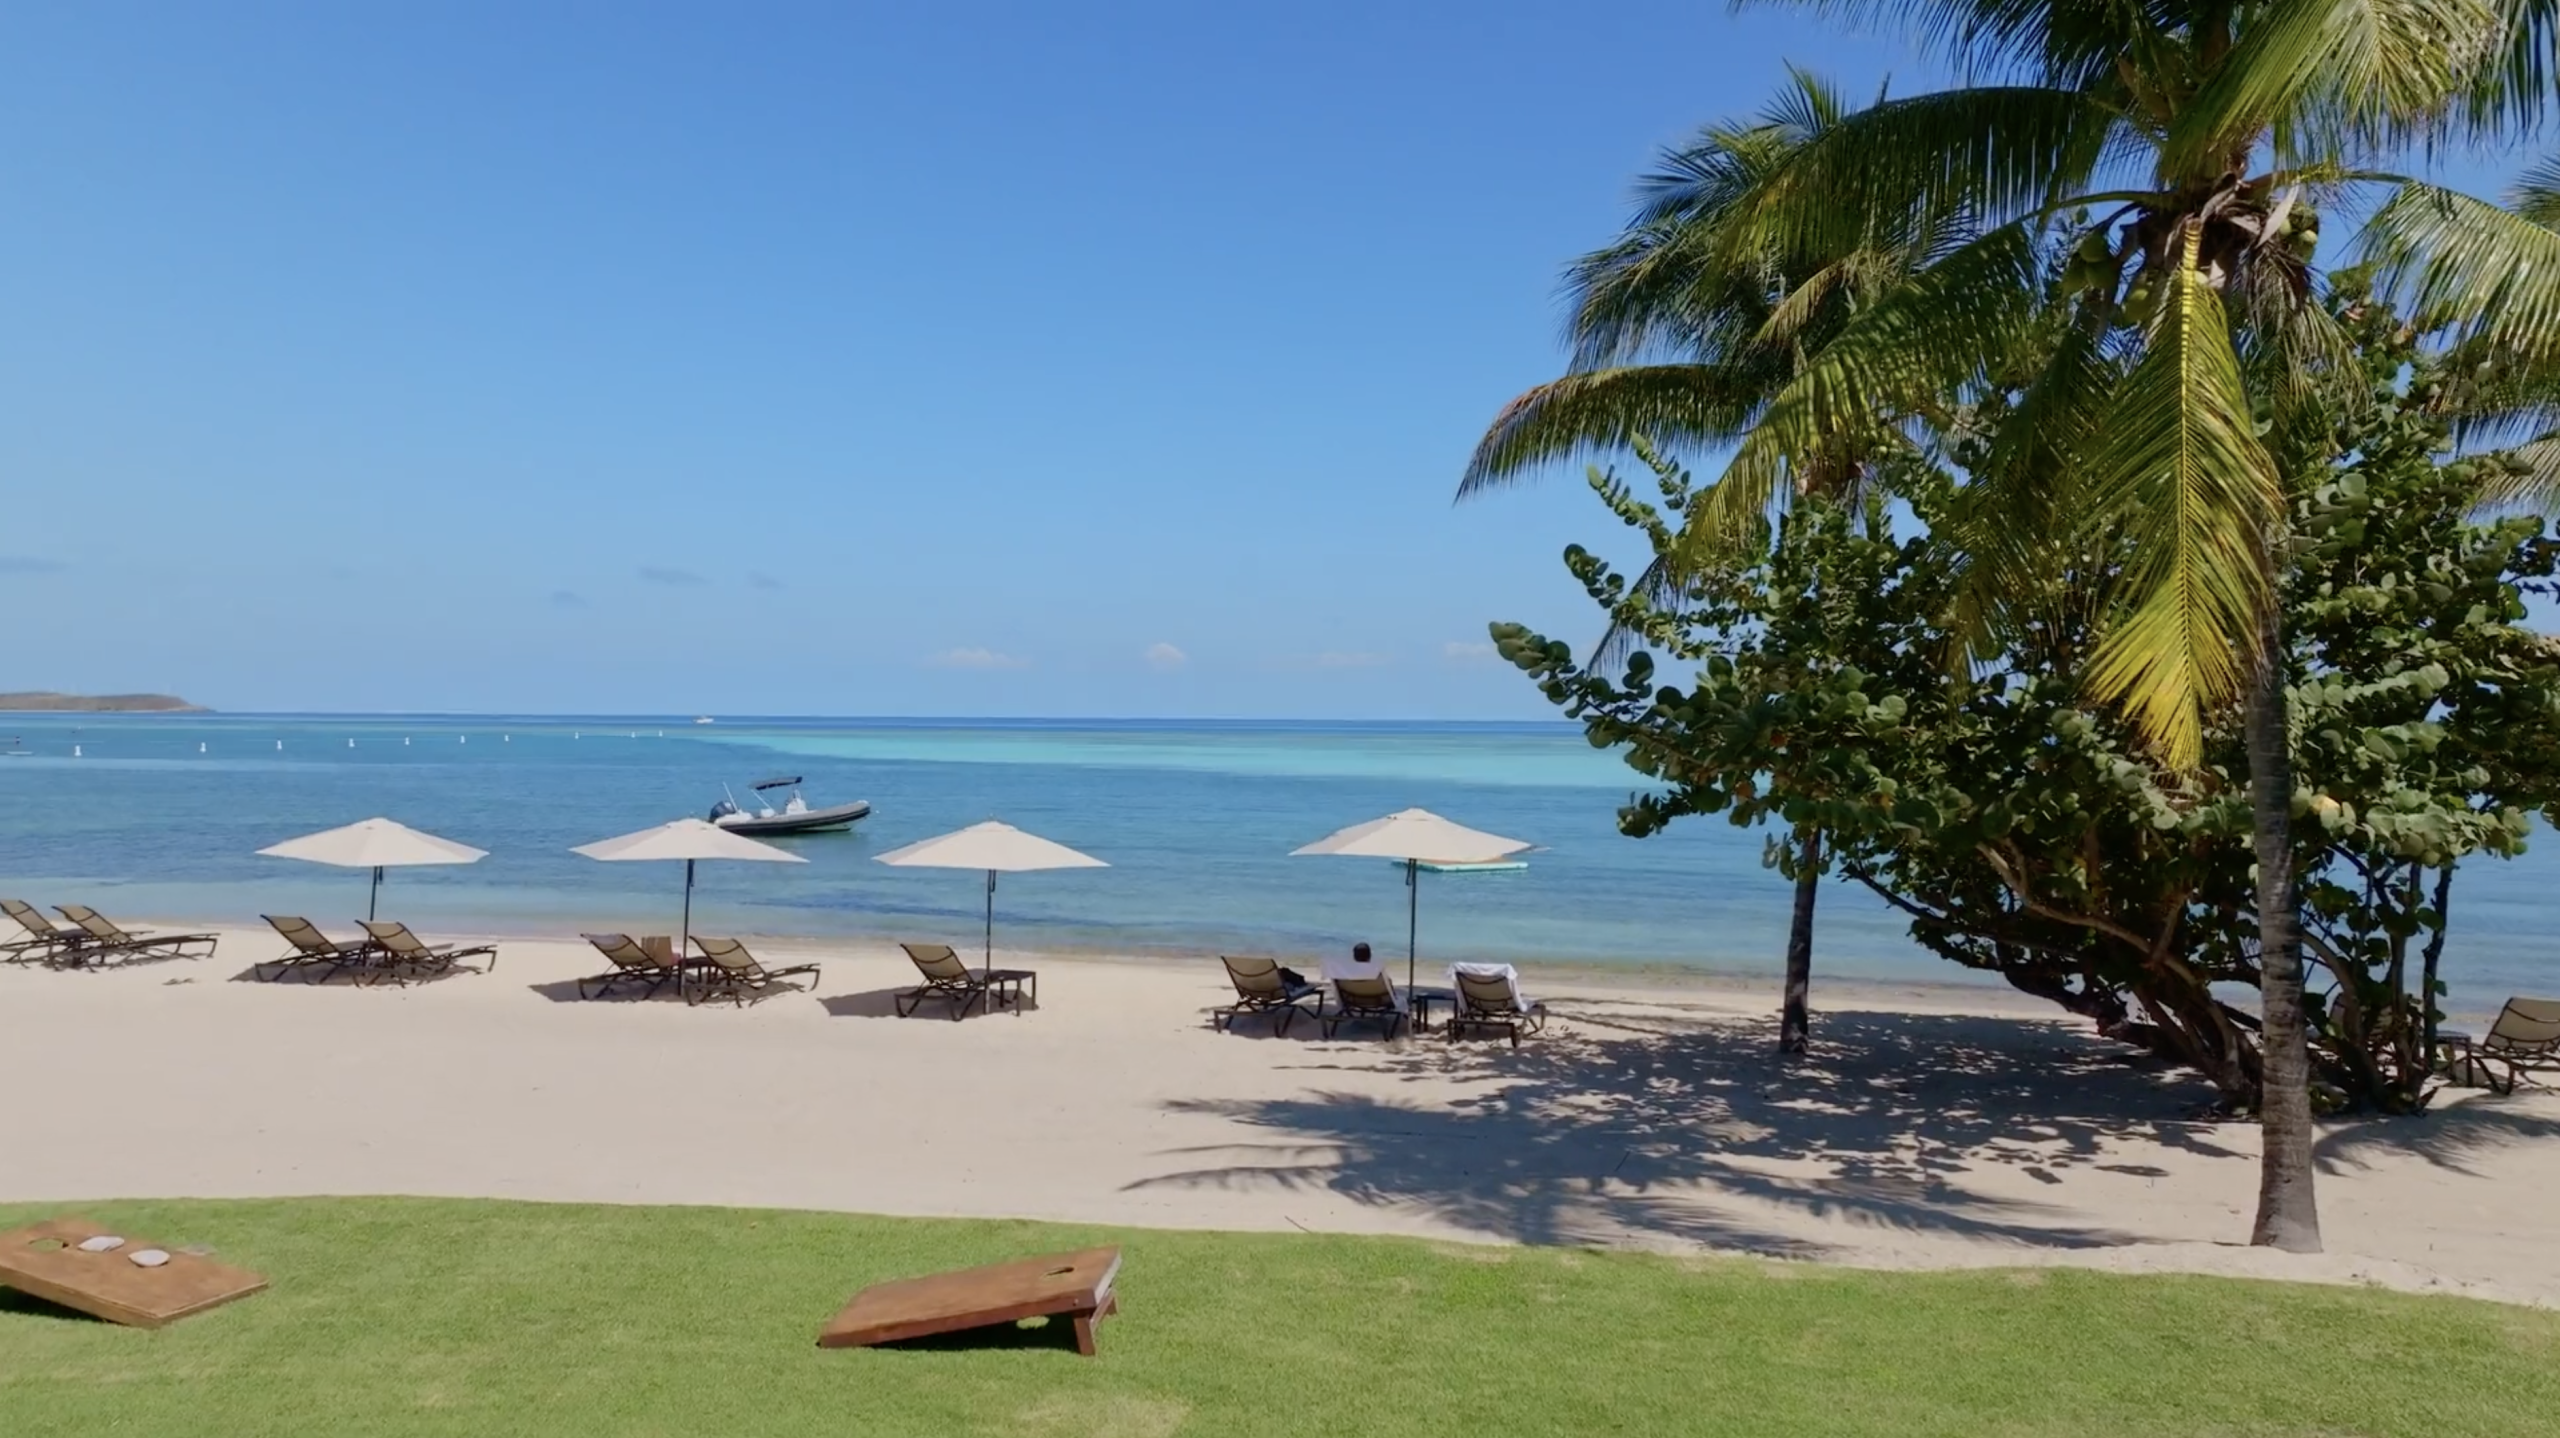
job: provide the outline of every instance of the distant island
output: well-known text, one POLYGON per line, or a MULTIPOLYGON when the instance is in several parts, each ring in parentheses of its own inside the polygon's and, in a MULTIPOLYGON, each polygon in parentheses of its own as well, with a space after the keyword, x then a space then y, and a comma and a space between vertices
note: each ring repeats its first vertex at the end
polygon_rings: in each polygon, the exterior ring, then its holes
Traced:
POLYGON ((205 712, 202 707, 174 696, 159 694, 76 695, 47 691, 0 693, 0 711, 55 712, 205 712))

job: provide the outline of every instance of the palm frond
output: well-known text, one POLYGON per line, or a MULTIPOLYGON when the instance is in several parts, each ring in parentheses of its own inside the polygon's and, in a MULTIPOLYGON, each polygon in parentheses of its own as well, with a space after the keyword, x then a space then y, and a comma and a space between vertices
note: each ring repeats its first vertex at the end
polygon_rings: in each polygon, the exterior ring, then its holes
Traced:
POLYGON ((1742 431, 1768 392, 1768 384, 1719 364, 1635 366, 1570 375, 1529 390, 1505 405, 1481 440, 1462 477, 1458 493, 1462 499, 1517 480, 1551 463, 1615 452, 1642 438, 1673 446, 1727 443, 1742 431))
POLYGON ((1800 485, 1825 452, 1853 436, 1870 435, 1957 392, 2006 356, 2038 304, 2041 258, 2034 229, 2020 222, 1994 230, 1888 293, 1854 318, 1769 401, 1715 484, 1702 491, 1683 534, 1698 559, 1743 538, 1794 481, 1800 485))
POLYGON ((2089 457, 2089 518, 2122 529, 2132 548, 2119 580, 2122 603, 2091 659, 2087 682, 2095 698, 2121 706, 2169 765, 2186 770, 2201 761, 2205 713, 2234 699, 2253 659, 2259 615, 2272 598, 2264 544, 2283 507, 2279 475, 2253 432, 2251 407, 2222 306, 2197 262, 2198 236, 2190 226, 2180 262, 2170 270, 2148 349, 2114 396, 2100 441, 2089 457))
POLYGON ((2424 327, 2457 324, 2516 364, 2535 367, 2560 357, 2560 232, 2473 197, 2430 184, 2410 182, 2403 185, 2369 218, 2359 241, 2364 256, 2376 263, 2380 288, 2399 299, 2414 322, 2424 327))
POLYGON ((2271 136, 2281 163, 2329 157, 2429 126, 2450 111, 2489 56, 2499 21, 2491 0, 2275 0, 2245 22, 2232 49, 2191 100, 2181 106, 2160 148, 2159 164, 2162 183, 2211 179, 2271 136))

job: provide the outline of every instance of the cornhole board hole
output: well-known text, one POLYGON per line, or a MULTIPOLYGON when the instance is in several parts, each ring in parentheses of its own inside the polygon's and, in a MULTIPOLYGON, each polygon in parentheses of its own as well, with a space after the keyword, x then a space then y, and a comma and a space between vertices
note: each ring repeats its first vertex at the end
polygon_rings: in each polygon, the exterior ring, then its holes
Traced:
POLYGON ((63 1217, 0 1234, 0 1286, 14 1288, 52 1303, 119 1324, 152 1329, 263 1290, 269 1285, 264 1277, 192 1254, 160 1249, 149 1242, 81 1218, 63 1217), (121 1236, 120 1245, 100 1250, 83 1249, 82 1244, 107 1236, 121 1236), (165 1261, 153 1267, 134 1262, 135 1255, 165 1253, 165 1261))
POLYGON ((1079 1354, 1095 1355, 1095 1323, 1116 1311, 1114 1285, 1121 1255, 1117 1248, 1097 1248, 877 1284, 862 1290, 821 1330, 820 1347, 868 1346, 1042 1317, 1069 1316, 1079 1354))

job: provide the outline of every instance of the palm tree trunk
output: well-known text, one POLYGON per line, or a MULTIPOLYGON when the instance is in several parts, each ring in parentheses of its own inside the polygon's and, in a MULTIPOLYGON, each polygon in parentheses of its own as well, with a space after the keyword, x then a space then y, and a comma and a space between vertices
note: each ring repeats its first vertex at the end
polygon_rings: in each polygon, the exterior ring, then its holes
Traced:
POLYGON ((1808 829, 1800 839, 1797 880, 1786 955, 1779 1052, 1783 1055, 1803 1055, 1809 1048, 1809 994, 1814 919, 1822 856, 1820 830, 1808 829))
POLYGON ((2303 998, 2304 972, 2290 834, 2293 781, 2280 612, 2271 602, 2260 618, 2259 652, 2249 680, 2245 720, 2256 857, 2262 1012, 2262 1163, 2260 1196, 2251 1243, 2297 1252, 2318 1252, 2322 1247, 2314 1189, 2314 1131, 2309 1094, 2310 1069, 2303 998))

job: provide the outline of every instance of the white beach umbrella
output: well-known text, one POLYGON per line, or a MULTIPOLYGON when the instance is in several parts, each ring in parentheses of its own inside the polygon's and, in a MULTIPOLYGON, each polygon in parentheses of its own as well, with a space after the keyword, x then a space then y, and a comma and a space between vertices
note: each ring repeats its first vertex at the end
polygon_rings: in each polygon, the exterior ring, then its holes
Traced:
POLYGON ((573 848, 572 852, 603 862, 682 860, 686 865, 683 915, 675 957, 681 962, 689 943, 690 899, 694 884, 696 862, 706 860, 796 863, 807 863, 804 857, 730 832, 699 818, 687 818, 573 848))
POLYGON ((385 817, 377 817, 285 841, 256 851, 261 855, 371 870, 372 887, 367 919, 377 916, 379 890, 385 867, 468 864, 484 858, 486 851, 418 831, 385 817))
POLYGON ((1408 989, 1413 985, 1418 947, 1418 874, 1420 865, 1486 863, 1533 847, 1529 843, 1471 829, 1423 809, 1413 808, 1344 829, 1293 851, 1291 855, 1342 855, 1402 860, 1409 894, 1408 989))
POLYGON ((992 819, 936 838, 924 840, 877 856, 878 862, 903 867, 930 867, 985 870, 986 904, 984 968, 992 976, 992 908, 998 873, 1078 868, 1108 867, 1106 862, 992 819))

